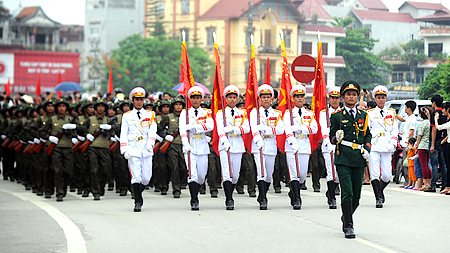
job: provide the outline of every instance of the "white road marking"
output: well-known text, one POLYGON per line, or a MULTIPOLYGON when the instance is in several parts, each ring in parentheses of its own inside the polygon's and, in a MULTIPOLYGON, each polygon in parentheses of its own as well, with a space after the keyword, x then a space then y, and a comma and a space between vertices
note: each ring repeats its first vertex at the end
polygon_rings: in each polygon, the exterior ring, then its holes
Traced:
POLYGON ((0 191, 6 192, 19 198, 24 201, 28 201, 34 204, 43 210, 51 216, 58 224, 63 230, 67 241, 67 253, 83 253, 87 252, 86 248, 86 244, 84 239, 78 227, 65 215, 60 211, 51 205, 42 201, 43 200, 28 198, 30 197, 29 193, 18 193, 7 191, 9 190, 0 189, 0 191))
POLYGON ((358 238, 358 237, 354 239, 356 241, 363 244, 368 246, 374 248, 383 252, 390 253, 395 253, 396 251, 391 250, 387 248, 381 246, 373 243, 364 239, 358 238))

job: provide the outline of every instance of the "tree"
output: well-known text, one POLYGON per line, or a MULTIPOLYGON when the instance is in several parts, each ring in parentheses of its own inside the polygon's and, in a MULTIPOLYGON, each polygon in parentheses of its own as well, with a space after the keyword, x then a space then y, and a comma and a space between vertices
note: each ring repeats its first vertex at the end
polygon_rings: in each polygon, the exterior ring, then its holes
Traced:
POLYGON ((409 65, 411 66, 415 66, 420 62, 425 62, 427 59, 427 55, 423 54, 424 48, 424 42, 422 41, 416 40, 412 40, 407 43, 403 44, 401 44, 402 49, 404 50, 404 54, 402 55, 402 59, 409 61, 409 65))
POLYGON ((343 17, 333 17, 334 20, 335 21, 330 23, 335 27, 344 27, 344 28, 348 26, 353 23, 353 18, 351 17, 341 18, 343 17))
MULTIPOLYGON (((119 49, 113 51, 112 56, 107 62, 107 68, 112 67, 114 70, 114 86, 123 88, 125 93, 137 86, 143 86, 148 92, 165 91, 170 91, 174 94, 177 93, 170 89, 180 82, 180 71, 181 41, 177 40, 167 40, 159 38, 143 38, 137 34, 128 37, 119 42, 119 49)), ((210 80, 213 73, 212 62, 208 55, 203 49, 191 46, 188 50, 190 64, 194 77, 197 82, 204 83, 210 80)), ((107 78, 102 86, 106 87, 107 78)))
POLYGON ((418 92, 420 99, 430 99, 433 95, 438 94, 442 95, 445 100, 450 100, 450 63, 444 64, 440 63, 433 70, 429 72, 425 79, 423 84, 421 84, 418 92))
POLYGON ((150 36, 153 37, 165 37, 165 33, 164 24, 167 23, 162 21, 164 17, 164 10, 160 4, 165 2, 152 1, 148 4, 150 9, 147 15, 148 19, 146 26, 151 29, 150 32, 150 36))
POLYGON ((370 88, 375 84, 382 84, 386 83, 383 77, 383 72, 389 72, 392 67, 391 64, 383 62, 379 56, 375 55, 371 52, 375 43, 379 40, 372 39, 365 36, 369 31, 366 29, 348 29, 346 32, 346 37, 336 39, 336 54, 343 56, 346 66, 345 68, 340 68, 336 70, 336 83, 340 84, 348 80, 353 80, 357 81, 365 88, 370 88))

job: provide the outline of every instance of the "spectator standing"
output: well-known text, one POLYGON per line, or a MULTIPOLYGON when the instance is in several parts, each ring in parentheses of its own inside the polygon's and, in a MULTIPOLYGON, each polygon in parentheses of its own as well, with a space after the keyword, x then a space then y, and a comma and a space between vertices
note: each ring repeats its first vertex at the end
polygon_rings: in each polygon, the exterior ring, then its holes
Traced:
POLYGON ((428 166, 428 162, 430 157, 430 153, 428 151, 428 145, 430 138, 430 122, 427 116, 426 112, 427 110, 432 111, 428 107, 421 109, 420 115, 423 121, 418 127, 418 135, 417 140, 415 145, 415 149, 417 149, 420 163, 422 170, 416 169, 415 173, 417 180, 417 189, 423 191, 427 190, 431 188, 431 172, 428 166), (422 187, 422 183, 426 183, 424 187, 422 187))
MULTIPOLYGON (((432 171, 431 186, 426 192, 436 192, 436 183, 438 179, 438 165, 441 169, 442 176, 447 174, 447 170, 443 151, 445 147, 440 142, 447 137, 447 132, 445 131, 437 130, 434 119, 435 113, 439 113, 439 118, 438 123, 443 124, 447 121, 447 117, 443 114, 442 109, 443 100, 442 96, 438 95, 434 95, 431 100, 434 111, 430 116, 430 122, 431 126, 430 131, 431 135, 429 148, 432 171)), ((441 189, 447 188, 447 180, 444 180, 445 177, 443 177, 441 189)))
MULTIPOLYGON (((450 102, 445 102, 447 103, 444 103, 442 112, 447 118, 447 122, 443 124, 440 124, 440 114, 437 112, 435 113, 434 122, 435 125, 438 130, 446 130, 447 132, 447 137, 442 140, 441 143, 443 145, 447 145, 447 144, 449 140, 448 136, 450 131, 450 122, 448 122, 448 118, 450 115, 450 102)), ((445 187, 445 189, 442 187, 441 193, 446 193, 444 194, 450 195, 450 187, 448 187, 448 182, 450 182, 450 177, 448 169, 446 174, 442 174, 442 181, 444 186, 444 181, 447 181, 447 187, 445 187)), ((447 159, 450 158, 450 149, 446 147, 445 151, 446 150, 445 156, 447 159)))
POLYGON ((416 151, 416 150, 414 147, 415 141, 416 143, 416 138, 412 137, 413 138, 410 138, 409 137, 407 149, 408 148, 407 154, 408 166, 408 185, 407 185, 403 188, 408 189, 413 189, 415 186, 416 180, 415 173, 414 158, 416 151))

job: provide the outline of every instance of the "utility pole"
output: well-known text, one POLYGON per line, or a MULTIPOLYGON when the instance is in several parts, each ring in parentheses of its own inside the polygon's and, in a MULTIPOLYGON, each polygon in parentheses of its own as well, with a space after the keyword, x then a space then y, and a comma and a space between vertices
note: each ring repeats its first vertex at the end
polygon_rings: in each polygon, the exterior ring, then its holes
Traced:
POLYGON ((249 2, 248 15, 248 26, 246 30, 246 41, 248 41, 247 48, 248 46, 247 55, 246 72, 246 76, 248 76, 248 70, 250 61, 251 53, 251 48, 250 35, 253 34, 254 34, 253 21, 254 17, 253 16, 253 8, 254 4, 253 2, 249 2))

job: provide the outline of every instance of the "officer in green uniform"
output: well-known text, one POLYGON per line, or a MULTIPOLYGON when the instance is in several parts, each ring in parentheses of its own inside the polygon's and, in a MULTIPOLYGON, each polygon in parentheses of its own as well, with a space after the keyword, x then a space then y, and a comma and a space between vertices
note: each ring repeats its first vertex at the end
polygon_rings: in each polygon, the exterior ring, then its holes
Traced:
MULTIPOLYGON (((81 167, 80 167, 78 162, 76 160, 78 159, 75 159, 75 163, 71 180, 70 185, 70 192, 75 192, 77 188, 81 189, 81 167)), ((70 103, 68 111, 68 115, 75 118, 79 116, 77 108, 79 105, 78 101, 77 103, 70 103)), ((77 157, 76 153, 74 157, 77 157)), ((80 189, 78 192, 81 193, 80 189)))
MULTIPOLYGON (((128 167, 127 161, 120 152, 119 147, 113 154, 113 165, 116 183, 116 190, 118 189, 121 196, 126 196, 129 189, 131 189, 131 179, 128 167)), ((130 107, 130 100, 126 100, 121 102, 118 106, 119 110, 117 114, 117 124, 113 124, 113 128, 116 135, 114 137, 115 141, 120 142, 120 131, 123 117, 123 113, 128 112, 130 107)))
POLYGON ((112 168, 109 146, 111 138, 115 135, 113 130, 111 124, 108 124, 108 118, 106 115, 108 108, 108 103, 104 100, 96 100, 94 106, 95 115, 91 116, 84 120, 82 127, 80 132, 87 132, 86 139, 92 142, 85 152, 88 158, 88 162, 90 169, 90 181, 91 191, 94 197, 94 200, 100 200, 100 196, 103 196, 105 192, 105 186, 109 177, 110 177, 112 168), (97 131, 101 131, 97 136, 92 135, 97 131))
POLYGON ((364 111, 357 109, 356 104, 359 98, 360 86, 356 81, 347 81, 341 86, 340 93, 345 103, 344 107, 331 115, 330 122, 330 143, 336 145, 336 151, 334 157, 334 161, 341 185, 341 204, 343 215, 341 219, 343 222, 343 230, 346 238, 355 238, 352 215, 358 206, 361 193, 362 184, 364 173, 364 169, 367 165, 367 161, 371 147, 371 134, 368 128, 368 114, 364 111))
POLYGON ((164 175, 165 181, 161 183, 162 187, 161 190, 167 190, 169 176, 172 183, 172 193, 174 198, 180 198, 181 190, 181 177, 187 177, 187 170, 183 152, 181 138, 179 133, 174 136, 171 135, 176 131, 179 131, 179 120, 181 112, 185 106, 184 99, 177 97, 172 102, 171 108, 172 106, 173 113, 164 116, 158 124, 157 134, 163 139, 163 143, 170 141, 172 142, 165 153, 165 159, 167 162, 164 175))
POLYGON ((56 111, 56 115, 50 117, 48 121, 44 122, 42 127, 39 130, 41 136, 48 140, 48 145, 53 142, 56 146, 51 154, 51 167, 54 172, 54 179, 56 191, 56 201, 61 202, 66 195, 67 191, 67 187, 71 181, 74 163, 74 153, 72 149, 72 144, 74 144, 78 141, 77 138, 76 129, 78 121, 67 115, 66 115, 69 105, 66 99, 60 98, 55 103, 56 111), (65 132, 60 138, 56 137, 61 131, 65 132), (50 130, 50 134, 46 133, 50 130))

